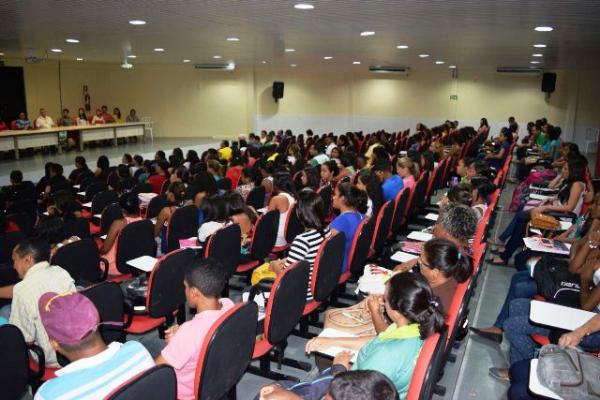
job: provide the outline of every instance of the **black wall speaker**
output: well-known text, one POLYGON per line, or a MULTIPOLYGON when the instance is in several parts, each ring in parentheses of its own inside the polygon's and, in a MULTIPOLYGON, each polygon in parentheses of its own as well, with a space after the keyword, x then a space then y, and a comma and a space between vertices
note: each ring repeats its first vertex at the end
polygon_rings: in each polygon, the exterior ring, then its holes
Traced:
POLYGON ((284 97, 284 82, 278 81, 274 81, 276 82, 273 82, 272 96, 274 97, 276 101, 284 97))
POLYGON ((555 91, 555 87, 557 75, 556 73, 545 73, 543 74, 542 83, 542 91, 546 93, 551 93, 555 91))

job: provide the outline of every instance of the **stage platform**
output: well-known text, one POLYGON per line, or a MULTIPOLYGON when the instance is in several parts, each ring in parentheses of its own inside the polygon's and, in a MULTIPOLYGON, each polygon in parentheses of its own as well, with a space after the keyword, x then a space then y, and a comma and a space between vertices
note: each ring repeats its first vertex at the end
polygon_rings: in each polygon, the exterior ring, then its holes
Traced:
POLYGON ((128 153, 132 155, 139 154, 146 159, 153 159, 156 151, 163 150, 168 157, 174 147, 181 147, 185 155, 188 150, 193 149, 197 151, 199 156, 204 151, 211 147, 218 148, 221 140, 210 137, 189 137, 184 138, 155 138, 153 142, 147 138, 145 142, 139 139, 137 143, 128 143, 116 146, 88 148, 81 152, 74 150, 60 154, 56 153, 43 154, 40 150, 33 155, 22 155, 21 160, 0 160, 0 187, 10 184, 9 175, 12 170, 19 169, 24 173, 24 180, 30 180, 35 183, 43 176, 45 162, 55 162, 63 165, 66 177, 74 167, 74 158, 79 155, 85 157, 89 168, 95 171, 97 158, 102 155, 106 155, 109 159, 112 166, 120 163, 123 154, 128 153))

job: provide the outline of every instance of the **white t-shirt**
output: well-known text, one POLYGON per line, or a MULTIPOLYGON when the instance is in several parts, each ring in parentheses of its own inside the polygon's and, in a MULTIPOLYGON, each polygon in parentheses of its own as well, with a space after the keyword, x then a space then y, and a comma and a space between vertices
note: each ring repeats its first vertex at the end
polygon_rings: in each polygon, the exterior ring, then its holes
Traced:
POLYGON ((38 130, 39 129, 47 129, 51 128, 55 126, 53 119, 49 116, 44 117, 40 116, 36 119, 35 124, 38 130))

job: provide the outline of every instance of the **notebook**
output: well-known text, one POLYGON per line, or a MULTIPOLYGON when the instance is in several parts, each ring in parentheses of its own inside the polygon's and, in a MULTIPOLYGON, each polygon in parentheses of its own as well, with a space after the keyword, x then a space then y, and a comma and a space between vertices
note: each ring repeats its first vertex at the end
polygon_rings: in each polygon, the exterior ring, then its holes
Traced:
POLYGON ((149 256, 145 255, 147 256, 143 256, 127 261, 127 264, 142 271, 147 272, 151 272, 157 260, 156 258, 149 256))
POLYGON ((414 254, 407 253, 402 251, 397 252, 391 256, 391 260, 395 261, 396 262, 402 263, 413 260, 418 258, 418 256, 414 254))

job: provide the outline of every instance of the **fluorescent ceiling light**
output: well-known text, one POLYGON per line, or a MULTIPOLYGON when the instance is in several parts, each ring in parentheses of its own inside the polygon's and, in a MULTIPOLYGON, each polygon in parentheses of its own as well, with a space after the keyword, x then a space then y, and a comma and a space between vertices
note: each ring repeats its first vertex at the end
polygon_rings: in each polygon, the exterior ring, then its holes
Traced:
POLYGON ((543 54, 539 53, 535 53, 531 55, 534 57, 543 57, 543 54))
POLYGON ((449 68, 452 69, 456 69, 456 65, 449 65, 449 68))
POLYGON ((331 56, 324 56, 323 59, 326 60, 330 60, 334 58, 331 56))
POLYGON ((127 58, 134 59, 138 57, 135 55, 128 55, 127 58))
POLYGON ((219 55, 215 55, 214 54, 213 59, 220 59, 223 57, 219 55))
POLYGON ((263 64, 266 64, 268 62, 264 60, 260 62, 263 64))
POLYGON ((52 47, 51 52, 57 53, 61 53, 62 51, 62 49, 57 48, 53 48, 52 47))
POLYGON ((235 69, 235 63, 231 62, 229 63, 228 63, 225 69, 227 70, 231 70, 231 71, 235 69))
POLYGON ((364 31, 360 33, 360 36, 370 36, 375 35, 375 32, 373 31, 364 31))
POLYGON ((536 48, 545 48, 548 46, 545 44, 534 44, 533 47, 536 48))
POLYGON ((540 61, 530 61, 531 64, 540 64, 540 61))
POLYGON ((126 61, 121 64, 121 68, 126 69, 131 69, 133 68, 133 64, 131 64, 126 61))
POLYGON ((236 37, 228 37, 226 40, 230 42, 236 42, 240 41, 240 39, 236 37))
POLYGON ((549 26, 540 26, 533 28, 536 30, 534 31, 543 32, 549 32, 554 30, 554 28, 549 26))
POLYGON ((297 67, 297 64, 290 64, 290 67, 294 68, 297 67))
POLYGON ((429 57, 429 54, 419 54, 420 59, 421 58, 425 58, 429 57))
POLYGON ((146 21, 142 20, 130 20, 129 23, 131 25, 139 26, 147 24, 146 23, 146 21))
POLYGON ((295 9, 304 10, 310 10, 314 9, 314 5, 306 3, 297 3, 299 4, 295 4, 294 7, 295 9))
POLYGON ((163 48, 154 48, 154 51, 157 52, 163 52, 166 50, 163 48))
POLYGON ((65 41, 68 43, 78 43, 81 42, 77 39, 71 38, 67 38, 65 41))
POLYGON ((79 57, 75 59, 77 60, 75 61, 83 61, 84 59, 79 57))
POLYGON ((436 61, 435 62, 436 65, 440 65, 445 64, 445 62, 440 60, 436 61))
POLYGON ((397 47, 396 45, 397 49, 407 49, 410 47, 406 45, 398 45, 397 47))
POLYGON ((355 65, 359 65, 362 63, 359 61, 353 61, 352 65, 353 64, 355 65))
POLYGON ((285 52, 295 52, 295 49, 293 48, 287 48, 286 47, 285 52))
POLYGON ((186 59, 185 59, 184 58, 183 63, 188 63, 192 60, 186 59))
POLYGON ((2 52, 0 52, 0 56, 4 56, 4 53, 2 52))

